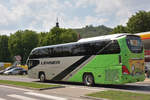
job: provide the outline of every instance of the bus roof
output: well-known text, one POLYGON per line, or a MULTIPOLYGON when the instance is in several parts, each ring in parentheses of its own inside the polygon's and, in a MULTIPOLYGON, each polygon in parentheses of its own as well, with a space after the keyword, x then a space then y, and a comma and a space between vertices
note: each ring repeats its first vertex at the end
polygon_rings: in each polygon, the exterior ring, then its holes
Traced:
POLYGON ((128 34, 124 33, 122 34, 116 34, 110 35, 100 36, 88 38, 85 38, 81 39, 76 42, 67 43, 63 44, 59 44, 55 45, 45 46, 34 48, 32 51, 39 49, 47 48, 61 46, 67 45, 71 44, 69 45, 76 43, 80 43, 92 41, 106 40, 116 40, 116 39, 126 35, 128 34))
POLYGON ((51 45, 45 46, 34 48, 33 50, 46 48, 59 46, 67 45, 76 43, 77 42, 72 42, 70 43, 61 44, 51 45))
POLYGON ((115 40, 120 37, 127 35, 126 33, 122 34, 117 34, 107 35, 94 37, 88 38, 86 38, 78 40, 78 42, 86 42, 90 41, 103 40, 107 40, 105 39, 111 40, 115 40))

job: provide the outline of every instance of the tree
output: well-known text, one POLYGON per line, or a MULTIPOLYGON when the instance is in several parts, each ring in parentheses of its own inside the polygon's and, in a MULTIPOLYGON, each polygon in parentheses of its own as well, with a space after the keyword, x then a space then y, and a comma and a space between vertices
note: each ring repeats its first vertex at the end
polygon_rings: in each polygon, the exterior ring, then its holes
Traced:
POLYGON ((127 33, 128 31, 127 32, 127 27, 121 25, 117 25, 119 26, 115 27, 111 33, 115 34, 118 33, 127 33))
POLYGON ((29 30, 25 30, 24 32, 23 30, 22 39, 22 44, 23 52, 24 52, 22 57, 23 63, 25 63, 27 59, 27 58, 29 55, 32 49, 38 46, 39 38, 38 39, 38 34, 34 31, 29 30))
POLYGON ((12 58, 13 57, 17 55, 20 55, 22 58, 22 63, 26 63, 25 62, 29 54, 33 48, 37 47, 38 43, 38 34, 35 32, 30 30, 26 30, 24 31, 17 31, 16 33, 12 34, 11 35, 9 39, 8 46, 11 53, 12 58))
POLYGON ((48 33, 49 32, 40 32, 42 33, 38 34, 39 40, 38 46, 45 46, 46 45, 45 40, 48 33))
POLYGON ((53 29, 52 28, 50 32, 48 32, 48 33, 45 40, 44 39, 44 44, 48 45, 52 45, 65 43, 74 42, 78 40, 78 36, 77 36, 76 32, 75 32, 71 29, 66 29, 55 27, 53 29))
POLYGON ((73 29, 78 35, 79 37, 79 34, 81 38, 85 38, 98 36, 107 35, 111 33, 113 29, 110 28, 103 25, 95 26, 95 27, 91 25, 86 25, 85 27, 77 29, 73 29))
POLYGON ((11 61, 10 57, 10 53, 8 49, 8 41, 9 37, 5 35, 1 35, 3 36, 0 36, 0 62, 10 62, 11 61))
POLYGON ((142 11, 140 11, 138 12, 130 18, 128 22, 127 21, 127 26, 129 30, 130 33, 134 33, 143 32, 150 31, 150 12, 142 11))
POLYGON ((12 58, 17 55, 20 55, 22 57, 24 53, 23 51, 22 44, 22 35, 23 31, 18 31, 15 33, 10 35, 10 37, 8 43, 8 47, 11 54, 11 56, 12 58))
POLYGON ((76 42, 78 39, 78 35, 71 29, 69 29, 67 30, 61 34, 60 35, 60 40, 61 38, 60 43, 76 42))

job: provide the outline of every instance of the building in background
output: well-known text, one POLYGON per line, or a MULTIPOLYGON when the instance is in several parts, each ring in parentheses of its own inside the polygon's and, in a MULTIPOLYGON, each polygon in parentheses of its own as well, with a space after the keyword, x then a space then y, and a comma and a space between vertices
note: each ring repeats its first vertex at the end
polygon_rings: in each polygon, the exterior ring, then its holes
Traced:
POLYGON ((150 32, 145 32, 141 33, 136 34, 139 35, 141 38, 142 39, 145 51, 145 69, 148 74, 148 77, 150 77, 150 32))

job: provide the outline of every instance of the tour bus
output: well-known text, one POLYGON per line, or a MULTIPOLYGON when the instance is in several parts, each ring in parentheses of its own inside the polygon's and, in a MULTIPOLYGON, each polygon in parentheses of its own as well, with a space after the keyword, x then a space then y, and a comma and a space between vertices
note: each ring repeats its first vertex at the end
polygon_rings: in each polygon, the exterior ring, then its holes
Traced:
POLYGON ((40 79, 40 81, 50 80, 53 81, 81 82, 89 86, 96 84, 122 84, 136 82, 145 80, 144 67, 144 57, 143 46, 140 37, 135 35, 125 34, 115 34, 113 35, 108 35, 82 39, 76 42, 56 45, 46 46, 34 48, 31 52, 28 58, 27 63, 29 68, 28 69, 28 74, 30 78, 35 78, 40 79))
POLYGON ((150 32, 144 32, 136 34, 139 35, 141 38, 144 46, 145 52, 145 65, 146 71, 150 71, 150 32))

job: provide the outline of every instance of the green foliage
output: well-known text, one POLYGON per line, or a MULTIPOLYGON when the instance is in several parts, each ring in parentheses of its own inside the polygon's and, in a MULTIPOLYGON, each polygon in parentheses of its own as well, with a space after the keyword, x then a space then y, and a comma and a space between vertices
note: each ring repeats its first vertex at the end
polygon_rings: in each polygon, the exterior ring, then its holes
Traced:
POLYGON ((19 86, 27 88, 40 89, 45 88, 49 88, 60 87, 60 85, 54 85, 48 84, 44 84, 32 82, 22 82, 16 81, 4 80, 0 80, 0 84, 11 85, 15 86, 19 86))
POLYGON ((9 62, 10 60, 10 53, 8 49, 8 41, 9 37, 5 35, 1 35, 3 36, 0 36, 0 62, 9 62))
POLYGON ((13 34, 12 33, 9 37, 7 36, 0 36, 0 61, 10 61, 10 57, 9 57, 11 54, 11 58, 12 58, 17 55, 20 55, 22 58, 22 62, 24 65, 32 49, 38 46, 52 45, 64 43, 73 42, 77 41, 78 38, 76 32, 75 32, 71 29, 66 29, 55 27, 49 32, 42 32, 38 34, 34 31, 28 30, 23 31, 21 30, 18 31, 13 34))
POLYGON ((45 46, 47 44, 43 42, 45 41, 43 40, 45 40, 48 33, 49 32, 42 32, 38 34, 39 40, 38 46, 45 46))
POLYGON ((131 92, 119 91, 109 90, 107 91, 103 91, 90 94, 86 95, 89 96, 98 98, 102 98, 105 99, 103 98, 110 100, 150 100, 150 95, 149 94, 137 93, 131 92))
POLYGON ((24 30, 26 31, 18 31, 14 34, 10 34, 12 35, 10 36, 8 44, 10 52, 11 52, 11 56, 13 57, 17 55, 20 55, 22 57, 22 61, 24 64, 29 54, 33 48, 37 47, 38 43, 38 34, 37 36, 36 32, 28 30, 24 30))
POLYGON ((22 35, 22 45, 23 51, 24 53, 22 54, 25 54, 21 57, 23 57, 24 64, 28 56, 33 48, 37 47, 38 43, 38 34, 37 36, 36 32, 27 30, 26 29, 22 35))
POLYGON ((44 41, 44 45, 52 45, 65 43, 74 42, 78 40, 77 34, 71 29, 66 29, 55 27, 49 32, 48 33, 44 41))
POLYGON ((132 17, 131 18, 130 17, 127 23, 127 26, 118 25, 118 26, 114 28, 112 33, 114 34, 117 33, 138 33, 143 32, 150 31, 150 12, 142 11, 137 12, 135 15, 130 16, 132 17))
POLYGON ((60 34, 61 43, 63 43, 76 42, 78 40, 78 36, 77 35, 72 29, 67 29, 69 30, 64 30, 66 31, 62 34, 60 34))
POLYGON ((82 38, 93 37, 97 36, 106 35, 110 34, 112 31, 112 29, 103 25, 102 25, 95 27, 91 25, 85 27, 84 28, 78 29, 72 29, 75 31, 79 34, 80 34, 80 35, 82 38))
POLYGON ((22 61, 24 64, 29 54, 32 49, 38 46, 42 46, 59 44, 73 42, 77 41, 79 37, 78 38, 79 34, 82 38, 91 37, 103 35, 107 35, 111 33, 125 33, 127 32, 132 33, 136 33, 141 32, 150 31, 150 12, 142 11, 140 11, 138 12, 130 18, 129 19, 128 23, 127 21, 127 26, 125 26, 119 25, 112 30, 112 29, 107 27, 103 25, 95 27, 91 25, 85 27, 80 29, 67 29, 56 27, 53 28, 49 31, 51 32, 42 32, 38 34, 36 32, 29 30, 21 31, 21 30, 16 32, 8 37, 9 36, 0 36, 0 61, 9 61, 10 59, 10 54, 12 58, 13 57, 16 55, 20 55, 24 61, 22 61))
POLYGON ((136 15, 132 15, 132 16, 129 20, 127 24, 127 26, 129 30, 130 33, 134 33, 143 32, 150 31, 150 12, 142 11, 138 11, 140 12, 136 13, 136 15))
POLYGON ((14 34, 11 34, 8 42, 8 47, 10 51, 12 57, 16 55, 20 55, 24 53, 21 52, 23 51, 22 44, 22 32, 24 31, 18 31, 14 34))
POLYGON ((126 27, 121 25, 119 25, 113 29, 112 34, 121 33, 127 33, 128 32, 126 27))

